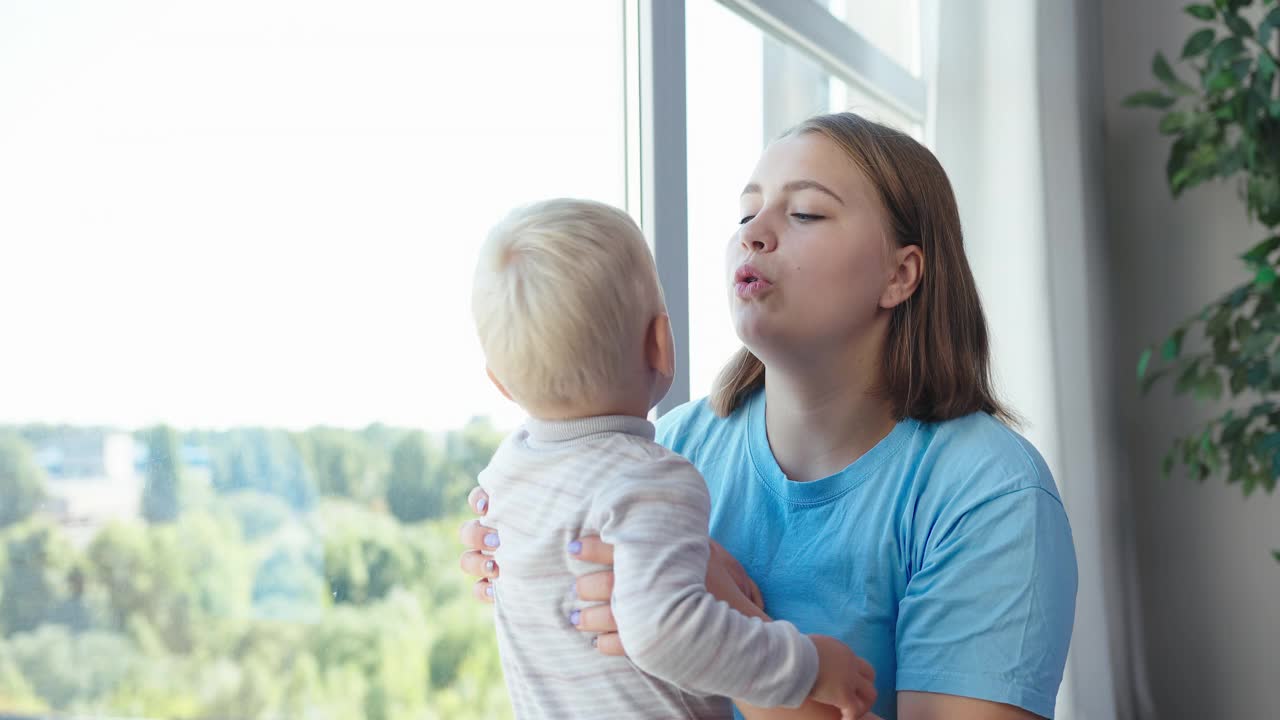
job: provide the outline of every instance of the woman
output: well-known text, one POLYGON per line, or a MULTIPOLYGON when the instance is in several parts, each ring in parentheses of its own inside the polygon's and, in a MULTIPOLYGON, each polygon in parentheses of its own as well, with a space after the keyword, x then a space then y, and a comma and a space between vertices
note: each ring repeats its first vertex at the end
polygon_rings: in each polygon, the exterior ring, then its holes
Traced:
MULTIPOLYGON (((871 664, 877 673, 875 714, 887 719, 1051 717, 1071 635, 1077 575, 1069 524, 1049 470, 1033 446, 1007 426, 1014 420, 991 390, 986 323, 964 252, 956 201, 944 171, 930 152, 908 136, 849 113, 812 117, 767 147, 742 195, 740 226, 728 244, 726 273, 734 325, 745 347, 728 363, 710 397, 678 408, 658 421, 658 440, 691 460, 707 480, 712 499, 711 536, 719 544, 708 572, 708 587, 743 612, 789 620, 805 632, 835 635, 871 664)), ((498 540, 475 520, 463 527, 463 569, 477 577, 476 596, 485 600, 488 580, 501 570, 478 551, 498 540)), ((607 603, 582 613, 579 628, 597 635, 601 652, 621 653, 607 603)), ((826 717, 827 708, 761 709, 738 706, 747 718, 826 717)), ((612 577, 601 573, 578 580, 581 598, 607 601, 612 577)), ((591 537, 570 548, 586 559, 609 564, 610 549, 591 537)), ((483 514, 484 494, 472 493, 472 508, 483 514)))

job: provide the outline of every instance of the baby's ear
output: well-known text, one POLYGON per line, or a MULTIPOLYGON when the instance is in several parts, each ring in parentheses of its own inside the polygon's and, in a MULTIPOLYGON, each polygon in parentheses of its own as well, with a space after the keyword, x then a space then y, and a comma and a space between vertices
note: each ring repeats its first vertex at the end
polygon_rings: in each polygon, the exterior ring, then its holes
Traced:
POLYGON ((647 362, 650 368, 667 378, 673 378, 675 374, 675 355, 674 342, 669 315, 665 312, 661 312, 653 318, 648 329, 645 345, 647 362))
POLYGON ((486 372, 489 378, 494 385, 501 393, 505 397, 513 402, 515 402, 512 396, 494 374, 490 368, 486 366, 486 372))

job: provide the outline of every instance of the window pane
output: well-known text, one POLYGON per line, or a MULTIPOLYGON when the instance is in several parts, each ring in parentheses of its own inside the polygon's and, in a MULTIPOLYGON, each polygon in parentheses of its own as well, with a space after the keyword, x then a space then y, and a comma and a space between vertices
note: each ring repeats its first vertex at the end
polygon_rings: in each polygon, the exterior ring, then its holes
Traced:
POLYGON ((516 204, 563 194, 624 203, 622 3, 593 0, 494 4, 378 1, 360 4, 237 0, 209 4, 129 1, 106 3, 23 3, 0 11, 0 318, 13 350, 0 356, 0 476, 0 529, 0 714, 27 711, 122 717, 501 717, 509 713, 486 608, 474 606, 456 563, 456 530, 465 493, 500 434, 522 416, 488 382, 469 311, 474 255, 488 228, 516 204))
POLYGON ((690 394, 694 399, 708 394, 718 371, 740 345, 728 316, 728 275, 724 260, 726 244, 737 228, 738 197, 765 144, 805 118, 817 113, 850 110, 918 136, 920 129, 890 109, 832 77, 810 57, 764 33, 718 3, 691 2, 687 4, 687 28, 690 357, 690 394))
POLYGON ((921 73, 920 21, 920 0, 896 0, 892 2, 881 0, 812 0, 829 10, 834 17, 844 22, 909 72, 918 77, 921 73))

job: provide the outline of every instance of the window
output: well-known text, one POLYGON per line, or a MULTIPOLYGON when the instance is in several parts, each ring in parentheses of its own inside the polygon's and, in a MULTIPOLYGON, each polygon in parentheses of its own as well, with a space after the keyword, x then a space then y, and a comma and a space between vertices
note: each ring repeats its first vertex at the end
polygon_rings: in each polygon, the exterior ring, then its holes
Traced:
POLYGON ((503 4, 384 2, 355 5, 276 0, 198 4, 137 1, 65 6, 26 2, 0 13, 0 319, 12 344, 0 359, 0 468, 18 465, 48 491, 40 506, 29 491, 0 500, 0 712, 143 717, 501 717, 508 711, 486 607, 473 606, 456 565, 456 530, 462 498, 500 433, 522 417, 488 382, 468 307, 475 250, 494 221, 515 205, 561 194, 625 203, 622 3, 593 0, 503 4))
POLYGON ((918 133, 924 116, 915 1, 877 15, 861 1, 691 0, 681 4, 634 0, 485 4, 386 0, 362 5, 236 0, 211 5, 126 0, 75 7, 29 2, 0 11, 0 318, 11 345, 0 362, 0 515, 0 714, 154 717, 503 717, 509 715, 488 609, 473 604, 455 561, 463 498, 499 440, 523 415, 489 386, 468 308, 475 251, 490 226, 513 206, 553 196, 588 197, 628 207, 654 239, 676 326, 692 327, 683 377, 700 397, 737 343, 727 316, 723 252, 736 223, 737 196, 765 142, 811 113, 852 108, 918 133))
POLYGON ((921 34, 920 29, 921 15, 920 0, 898 0, 894 2, 881 2, 877 0, 811 0, 826 8, 833 16, 867 39, 894 62, 915 77, 921 76, 921 34))
MULTIPOLYGON (((688 102, 688 271, 690 338, 690 397, 697 398, 708 394, 721 367, 741 345, 729 321, 725 248, 737 226, 738 194, 747 181, 764 146, 793 125, 814 114, 851 110, 921 137, 921 120, 881 99, 867 89, 836 76, 811 55, 759 28, 780 21, 775 17, 754 23, 722 4, 690 1, 686 6, 688 43, 687 64, 688 102)), ((782 4, 781 11, 793 10, 795 5, 782 4)))

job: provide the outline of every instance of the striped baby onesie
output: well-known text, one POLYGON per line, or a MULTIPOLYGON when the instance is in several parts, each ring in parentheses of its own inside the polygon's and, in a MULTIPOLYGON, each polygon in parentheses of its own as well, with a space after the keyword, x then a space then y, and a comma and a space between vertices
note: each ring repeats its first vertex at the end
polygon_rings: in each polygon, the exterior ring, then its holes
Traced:
POLYGON ((478 481, 491 498, 485 524, 497 530, 502 544, 494 552, 500 571, 495 587, 495 622, 506 683, 517 718, 730 718, 729 696, 760 706, 798 706, 805 700, 816 679, 819 659, 811 641, 787 621, 766 622, 742 615, 707 592, 709 496, 703 479, 688 461, 654 442, 654 426, 642 417, 606 416, 565 421, 531 420, 505 440, 478 481), (628 657, 605 657, 592 648, 590 635, 574 629, 569 614, 587 606, 573 594, 574 577, 603 568, 573 558, 565 551, 569 541, 594 532, 615 547, 613 610, 628 657))

